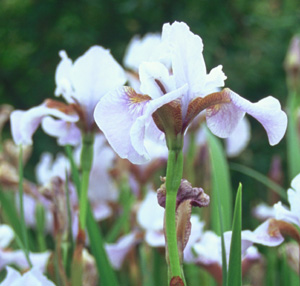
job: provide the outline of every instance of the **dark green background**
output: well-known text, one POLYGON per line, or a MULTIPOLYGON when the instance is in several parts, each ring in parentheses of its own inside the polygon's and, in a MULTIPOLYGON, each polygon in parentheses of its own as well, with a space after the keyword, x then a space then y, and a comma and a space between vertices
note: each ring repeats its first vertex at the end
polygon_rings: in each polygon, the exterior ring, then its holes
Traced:
MULTIPOLYGON (((82 54, 92 45, 101 45, 110 49, 115 58, 121 63, 128 41, 136 34, 143 35, 148 32, 160 32, 164 22, 185 21, 194 33, 199 34, 204 42, 204 53, 208 70, 221 63, 228 78, 225 85, 253 102, 271 94, 280 100, 284 107, 286 103, 287 92, 283 62, 290 39, 295 33, 300 32, 300 9, 298 0, 251 0, 238 0, 234 1, 214 0, 170 1, 145 0, 135 1, 129 0, 119 1, 115 0, 105 1, 90 0, 86 1, 54 0, 1 0, 0 5, 0 103, 10 103, 18 109, 27 109, 42 102, 45 98, 54 97, 55 84, 54 80, 55 70, 59 60, 58 53, 62 48, 73 60, 82 54)), ((251 120, 253 134, 249 148, 237 161, 267 174, 272 156, 277 153, 282 157, 284 169, 286 163, 285 141, 274 147, 269 147, 264 130, 257 122, 251 120)), ((33 168, 41 152, 48 150, 56 152, 55 140, 44 135, 39 130, 35 137, 34 153, 26 172, 29 177, 33 176, 33 168)), ((252 200, 259 196, 264 196, 265 187, 244 176, 233 173, 233 185, 236 190, 239 181, 244 182, 244 197, 252 200)), ((250 213, 250 202, 245 205, 244 213, 250 213)))

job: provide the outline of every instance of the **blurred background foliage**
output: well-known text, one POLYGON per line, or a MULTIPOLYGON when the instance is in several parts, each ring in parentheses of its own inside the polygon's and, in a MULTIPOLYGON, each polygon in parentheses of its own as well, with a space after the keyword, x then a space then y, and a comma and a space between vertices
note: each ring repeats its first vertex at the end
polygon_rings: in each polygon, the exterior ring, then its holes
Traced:
MULTIPOLYGON (((128 43, 135 34, 143 35, 148 32, 160 32, 164 22, 185 21, 193 32, 201 36, 204 43, 204 54, 208 70, 219 64, 223 64, 223 69, 228 78, 225 85, 253 102, 271 94, 280 100, 282 106, 286 105, 287 90, 283 63, 289 42, 293 35, 300 32, 300 9, 299 0, 229 0, 199 0, 183 1, 161 0, 87 0, 83 1, 57 0, 0 0, 0 102, 12 104, 16 109, 26 109, 39 104, 46 98, 54 97, 55 82, 54 78, 56 67, 59 62, 58 52, 64 48, 72 59, 75 59, 86 51, 92 45, 101 45, 110 49, 114 57, 121 63, 128 43)), ((283 169, 286 169, 286 159, 285 141, 274 147, 269 146, 263 128, 256 122, 251 120, 253 135, 248 149, 235 161, 251 167, 265 174, 268 173, 273 155, 278 154, 282 159, 283 169)), ((243 182, 244 204, 244 214, 250 214, 250 201, 259 200, 258 196, 266 200, 266 187, 246 176, 233 171, 233 189, 237 189, 239 180, 243 182)), ((34 153, 27 169, 27 175, 33 178, 33 169, 42 151, 57 152, 55 140, 44 135, 40 131, 35 136, 34 153)), ((290 184, 285 178, 285 188, 290 184)), ((5 130, 8 135, 9 128, 5 130)))

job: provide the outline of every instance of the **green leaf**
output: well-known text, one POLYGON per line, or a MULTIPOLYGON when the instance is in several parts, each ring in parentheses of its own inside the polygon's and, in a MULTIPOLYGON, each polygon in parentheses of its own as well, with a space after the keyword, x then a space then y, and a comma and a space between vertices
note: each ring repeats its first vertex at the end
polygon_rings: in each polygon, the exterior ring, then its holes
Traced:
POLYGON ((242 218, 242 186, 240 183, 237 193, 234 212, 233 223, 232 237, 230 251, 229 262, 227 282, 227 286, 242 286, 242 272, 241 249, 241 240, 242 218))
POLYGON ((279 195, 280 195, 282 199, 286 200, 287 198, 287 194, 286 190, 276 183, 268 178, 268 177, 246 166, 240 164, 234 163, 230 163, 230 169, 239 172, 255 179, 260 182, 266 186, 271 190, 275 192, 279 195))
POLYGON ((221 205, 222 215, 223 221, 224 231, 227 231, 231 229, 232 212, 232 194, 231 187, 229 170, 227 160, 224 153, 223 147, 219 140, 207 130, 206 135, 207 133, 211 163, 212 185, 212 189, 210 207, 211 211, 212 229, 218 234, 220 234, 220 220, 219 213, 218 198, 220 199, 221 205))
MULTIPOLYGON (((91 251, 95 258, 98 271, 99 275, 101 278, 101 285, 114 286, 119 285, 115 272, 112 268, 107 256, 106 252, 104 248, 104 244, 105 242, 102 235, 100 227, 95 220, 89 204, 88 203, 87 210, 87 221, 86 223, 87 227, 88 235, 90 242, 91 251)), ((67 145, 66 149, 65 149, 71 164, 71 173, 73 181, 75 183, 78 196, 80 191, 80 179, 79 175, 73 156, 71 147, 67 145)))
POLYGON ((289 179, 292 180, 300 171, 300 150, 299 133, 297 123, 297 115, 298 107, 297 98, 299 95, 295 92, 290 92, 288 99, 288 116, 287 141, 287 151, 288 167, 289 179))

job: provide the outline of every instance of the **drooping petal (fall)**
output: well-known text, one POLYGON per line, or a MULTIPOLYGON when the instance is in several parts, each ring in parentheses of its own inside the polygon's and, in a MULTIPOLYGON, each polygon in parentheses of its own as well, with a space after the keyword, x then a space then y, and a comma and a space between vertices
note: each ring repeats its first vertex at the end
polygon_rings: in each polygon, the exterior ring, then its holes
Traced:
POLYGON ((150 97, 136 94, 133 89, 125 86, 105 95, 95 108, 94 117, 97 124, 104 134, 112 147, 121 158, 126 158, 133 162, 141 163, 148 159, 145 155, 141 155, 133 148, 131 140, 130 131, 137 118, 142 115, 147 104, 149 103, 150 97))
POLYGON ((122 266, 124 260, 129 251, 133 248, 138 241, 136 237, 136 233, 130 233, 120 238, 116 243, 106 244, 105 247, 110 262, 115 269, 120 269, 122 266))
POLYGON ((217 105, 207 109, 206 117, 208 126, 214 134, 222 138, 228 137, 234 130, 240 121, 247 112, 262 124, 267 133, 270 145, 276 145, 284 136, 287 126, 287 115, 281 110, 281 106, 278 100, 271 96, 269 96, 255 103, 248 101, 229 89, 226 88, 221 92, 223 96, 230 98, 230 102, 217 105))
POLYGON ((37 129, 42 120, 45 116, 50 115, 58 118, 68 122, 76 122, 79 118, 77 114, 71 109, 61 103, 56 102, 51 100, 46 100, 45 102, 38 106, 32 108, 26 111, 16 110, 11 113, 11 127, 12 135, 14 140, 17 145, 23 144, 24 145, 32 145, 32 137, 34 133, 37 129))
POLYGON ((75 146, 79 144, 81 141, 81 134, 80 130, 76 125, 74 122, 67 122, 63 120, 57 120, 51 117, 46 116, 48 117, 43 118, 41 125, 44 132, 51 136, 56 137, 58 145, 62 146, 69 145, 75 146))
POLYGON ((271 247, 280 245, 284 240, 284 239, 280 232, 276 230, 273 230, 271 225, 270 227, 270 224, 271 220, 266 221, 260 225, 253 231, 246 230, 242 232, 242 239, 245 240, 252 241, 250 242, 260 244, 264 245, 269 246, 271 247))

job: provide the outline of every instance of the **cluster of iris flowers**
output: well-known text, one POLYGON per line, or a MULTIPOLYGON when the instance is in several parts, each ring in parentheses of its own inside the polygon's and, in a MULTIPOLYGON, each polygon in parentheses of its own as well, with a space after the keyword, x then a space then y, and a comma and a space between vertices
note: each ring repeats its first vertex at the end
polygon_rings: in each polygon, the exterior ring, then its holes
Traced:
POLYGON ((254 245, 277 246, 282 244, 287 234, 299 243, 300 211, 300 175, 294 178, 288 191, 290 210, 280 202, 263 212, 263 206, 256 209, 256 216, 264 214, 262 223, 253 230, 241 230, 241 185, 238 192, 232 221, 232 191, 226 193, 222 177, 228 170, 217 169, 225 160, 222 147, 216 137, 225 138, 225 150, 228 156, 236 156, 244 149, 251 138, 249 123, 245 117, 246 113, 258 120, 265 130, 271 146, 278 144, 285 135, 288 119, 278 100, 270 95, 253 104, 225 86, 226 76, 220 65, 207 72, 203 54, 203 39, 191 32, 183 21, 163 25, 162 34, 147 34, 144 38, 134 37, 128 47, 124 60, 124 68, 114 59, 109 50, 95 45, 73 62, 64 50, 59 53, 61 59, 55 73, 55 96, 62 96, 63 100, 45 99, 43 103, 26 111, 14 110, 4 104, 0 109, 3 123, 10 118, 12 141, 3 142, 0 171, 2 203, 15 201, 14 207, 7 205, 3 209, 9 223, 0 226, 0 267, 8 272, 1 285, 91 285, 164 285, 188 285, 194 278, 205 286, 206 277, 200 269, 205 269, 219 285, 241 285, 242 278, 253 264, 263 261, 262 255, 254 245), (64 152, 54 157, 49 153, 43 154, 36 168, 36 183, 23 179, 23 168, 34 142, 32 138, 39 125, 49 135, 55 137, 59 146, 64 146, 64 152), (184 271, 195 265, 199 271, 184 271), (14 198, 7 191, 16 190, 14 198), (165 259, 165 265, 154 267, 165 259), (148 268, 153 272, 153 277, 149 277, 148 268), (12 250, 13 240, 17 249, 12 250))

